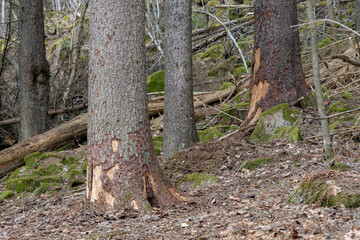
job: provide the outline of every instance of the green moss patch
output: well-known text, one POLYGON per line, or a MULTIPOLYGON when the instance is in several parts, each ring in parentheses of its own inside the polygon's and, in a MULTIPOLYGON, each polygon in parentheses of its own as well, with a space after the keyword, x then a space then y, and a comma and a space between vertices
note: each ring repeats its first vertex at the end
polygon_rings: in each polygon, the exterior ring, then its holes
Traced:
POLYGON ((272 160, 273 159, 265 158, 259 158, 257 159, 251 160, 246 162, 243 167, 244 168, 249 169, 247 170, 251 171, 263 165, 268 165, 272 160))
POLYGON ((25 165, 30 167, 34 166, 35 162, 41 160, 39 159, 42 154, 39 152, 35 152, 29 155, 24 158, 25 165))
POLYGON ((219 89, 221 91, 235 86, 235 84, 230 82, 225 82, 223 83, 222 83, 219 89))
POLYGON ((6 190, 2 192, 1 191, 0 198, 0 202, 1 202, 7 198, 11 197, 13 195, 13 191, 11 190, 6 190))
POLYGON ((268 142, 269 140, 275 133, 278 128, 287 127, 293 126, 297 121, 296 117, 292 117, 292 114, 299 115, 299 111, 294 110, 290 108, 288 104, 284 103, 276 106, 266 111, 261 114, 258 122, 250 138, 251 141, 256 142, 268 142))
POLYGON ((210 140, 216 137, 220 137, 224 135, 223 134, 217 127, 210 127, 204 130, 198 130, 198 135, 201 142, 205 142, 210 140))
POLYGON ((353 108, 348 107, 348 105, 343 103, 339 101, 337 102, 336 102, 330 106, 328 110, 328 114, 333 114, 340 113, 351 109, 353 108))
POLYGON ((286 127, 278 128, 275 132, 275 134, 269 139, 282 139, 292 143, 295 142, 300 141, 302 140, 301 131, 299 127, 293 126, 289 126, 291 127, 286 127))
MULTIPOLYGON (((321 173, 314 174, 305 177, 297 187, 293 193, 288 200, 290 203, 297 204, 316 204, 325 207, 337 207, 344 206, 348 208, 356 208, 360 206, 360 193, 350 190, 347 186, 344 190, 342 187, 336 185, 336 182, 333 180, 328 181, 326 177, 330 175, 328 172, 323 172, 321 173)), ((337 174, 330 174, 335 175, 337 174)))
POLYGON ((207 51, 201 54, 200 53, 200 58, 205 61, 216 60, 222 57, 224 53, 224 46, 221 44, 217 44, 219 45, 214 45, 210 47, 207 51))
POLYGON ((155 150, 156 154, 159 155, 160 155, 161 151, 161 150, 163 147, 163 137, 161 136, 154 136, 153 139, 155 150))
POLYGON ((217 178, 214 176, 201 173, 193 173, 187 175, 178 182, 178 188, 180 188, 181 184, 185 182, 189 182, 194 184, 191 186, 194 188, 200 187, 205 185, 210 184, 217 181, 217 178))
POLYGON ((163 92, 164 90, 165 73, 162 69, 161 71, 158 71, 149 76, 148 75, 146 79, 147 85, 147 91, 148 93, 153 92, 163 92))
POLYGON ((351 99, 352 98, 352 94, 349 92, 347 91, 346 90, 342 96, 342 98, 347 99, 351 99))
POLYGON ((345 163, 338 162, 340 163, 335 163, 330 165, 329 169, 333 170, 337 170, 343 172, 348 171, 350 167, 345 163))

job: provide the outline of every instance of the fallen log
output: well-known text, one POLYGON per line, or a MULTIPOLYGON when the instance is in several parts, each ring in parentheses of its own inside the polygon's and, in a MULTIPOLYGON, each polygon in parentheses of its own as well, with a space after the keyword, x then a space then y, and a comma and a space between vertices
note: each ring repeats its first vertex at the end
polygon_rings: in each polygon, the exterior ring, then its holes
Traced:
MULTIPOLYGON (((74 140, 86 137, 88 117, 86 112, 73 119, 65 123, 46 132, 28 139, 12 146, 4 150, 0 151, 0 178, 3 177, 10 172, 24 165, 24 157, 36 151, 48 151, 64 145, 74 140)), ((225 98, 236 91, 236 87, 233 87, 220 91, 196 96, 198 100, 194 102, 194 108, 202 107, 205 104, 210 104, 225 98)), ((155 115, 161 114, 164 109, 164 102, 155 102, 149 104, 149 113, 155 115)))
POLYGON ((80 139, 86 136, 87 128, 87 113, 84 113, 73 119, 67 122, 44 133, 30 138, 24 141, 14 145, 4 150, 0 151, 0 178, 3 177, 10 172, 24 165, 23 159, 28 155, 34 152, 39 151, 44 151, 52 149, 56 149, 57 147, 62 146, 76 139, 80 139))

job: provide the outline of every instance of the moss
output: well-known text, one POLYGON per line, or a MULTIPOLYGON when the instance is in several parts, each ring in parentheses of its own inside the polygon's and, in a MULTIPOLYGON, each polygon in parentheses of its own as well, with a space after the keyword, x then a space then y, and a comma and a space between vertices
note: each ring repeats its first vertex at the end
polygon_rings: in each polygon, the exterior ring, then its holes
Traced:
POLYGON ((258 122, 250 138, 251 141, 260 142, 267 142, 275 132, 278 127, 284 127, 295 124, 297 120, 295 117, 292 117, 292 113, 293 114, 299 115, 299 111, 291 109, 287 103, 285 103, 276 106, 266 111, 261 114, 258 122), (271 121, 267 120, 269 117, 267 116, 272 116, 271 121), (281 112, 281 117, 276 115, 276 114, 281 112))
POLYGON ((288 201, 294 204, 299 204, 303 203, 308 204, 313 204, 317 203, 325 207, 338 207, 343 205, 348 208, 355 208, 360 206, 360 194, 349 191, 340 191, 340 188, 336 186, 330 185, 322 179, 307 179, 299 184, 295 191, 290 197, 288 201))
POLYGON ((338 120, 334 122, 329 125, 329 130, 331 131, 335 130, 337 126, 341 125, 343 122, 344 121, 338 120))
POLYGON ((38 195, 45 194, 43 193, 49 192, 50 195, 52 193, 57 190, 53 190, 50 189, 54 188, 53 187, 59 186, 59 184, 57 183, 42 183, 39 188, 36 189, 35 194, 38 195), (48 191, 50 190, 51 190, 51 191, 48 191))
POLYGON ((328 114, 334 113, 334 114, 346 111, 352 109, 346 106, 348 106, 347 104, 343 104, 339 101, 338 101, 336 102, 330 106, 328 110, 328 114))
POLYGON ((201 54, 200 53, 200 58, 205 61, 216 60, 222 57, 224 52, 224 46, 221 44, 217 44, 219 45, 215 45, 211 46, 208 50, 201 54))
POLYGON ((178 188, 180 188, 181 184, 185 182, 193 182, 193 188, 195 188, 200 187, 213 182, 217 182, 218 180, 215 176, 203 174, 204 173, 193 173, 187 175, 178 182, 178 188))
POLYGON ((163 137, 161 136, 154 136, 153 138, 154 148, 155 146, 155 151, 157 155, 160 155, 161 151, 161 150, 163 147, 163 137))
POLYGON ((76 164, 77 162, 75 158, 74 157, 70 157, 68 158, 64 158, 59 162, 62 163, 64 165, 69 165, 76 164))
POLYGON ((247 161, 244 166, 244 168, 245 168, 251 171, 257 168, 262 165, 268 165, 271 161, 271 159, 267 158, 258 158, 258 159, 247 161))
POLYGON ((148 75, 146 79, 147 85, 147 91, 148 93, 153 92, 163 92, 164 90, 164 85, 165 73, 162 69, 161 71, 158 71, 149 76, 148 75))
POLYGON ((57 149, 56 151, 61 151, 68 150, 74 148, 74 144, 68 144, 62 147, 57 149))
POLYGON ((210 140, 211 139, 216 137, 220 137, 224 134, 215 127, 210 127, 204 130, 198 130, 198 135, 201 142, 205 142, 210 140))
POLYGON ((87 162, 84 162, 82 165, 82 170, 83 174, 86 174, 87 172, 87 162))
POLYGON ((132 198, 132 192, 131 191, 127 191, 125 195, 123 200, 124 202, 124 203, 128 201, 132 198))
POLYGON ((347 99, 351 99, 352 98, 352 94, 349 92, 347 91, 346 90, 342 96, 342 98, 347 99))
POLYGON ((58 155, 50 153, 43 153, 43 154, 39 156, 40 161, 41 160, 51 157, 58 157, 58 155))
POLYGON ((332 170, 337 170, 343 172, 348 171, 350 167, 345 163, 342 163, 341 162, 337 163, 331 164, 329 168, 332 170))
POLYGON ((6 189, 16 191, 17 193, 24 192, 32 192, 35 188, 39 186, 40 185, 36 185, 37 182, 35 181, 36 177, 26 177, 22 178, 10 179, 6 184, 6 189))
POLYGON ((314 107, 315 105, 315 103, 313 97, 310 95, 306 96, 300 103, 300 106, 303 108, 314 107))
POLYGON ((69 169, 65 175, 65 178, 68 179, 72 179, 77 176, 82 176, 83 174, 81 170, 77 169, 69 169))
POLYGON ((302 140, 301 131, 299 127, 295 126, 292 126, 288 127, 284 127, 278 128, 275 132, 275 134, 269 139, 284 139, 292 143, 295 142, 300 141, 302 140))
POLYGON ((326 38, 322 40, 318 45, 319 48, 322 48, 327 46, 331 44, 331 39, 330 38, 326 38))
POLYGON ((1 202, 7 198, 8 198, 14 194, 15 193, 11 190, 4 190, 6 191, 2 191, 0 195, 0 202, 1 202))
POLYGON ((239 76, 247 73, 245 66, 242 66, 235 68, 234 73, 235 77, 238 77, 239 76))
POLYGON ((35 152, 29 155, 24 158, 25 165, 30 167, 34 166, 35 162, 39 160, 39 158, 42 154, 39 152, 35 152))
POLYGON ((235 86, 235 84, 230 82, 225 82, 223 83, 222 83, 219 89, 221 91, 235 86))

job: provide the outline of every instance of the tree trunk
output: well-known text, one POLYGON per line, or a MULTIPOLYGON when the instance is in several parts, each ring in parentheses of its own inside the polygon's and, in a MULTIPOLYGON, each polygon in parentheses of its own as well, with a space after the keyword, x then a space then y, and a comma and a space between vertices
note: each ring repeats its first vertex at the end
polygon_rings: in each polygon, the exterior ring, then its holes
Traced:
POLYGON ((297 15, 296 0, 257 0, 254 5, 255 23, 255 37, 252 70, 252 76, 250 84, 252 93, 251 98, 250 108, 245 122, 250 125, 255 123, 262 112, 272 107, 282 103, 290 103, 295 101, 308 93, 308 88, 305 82, 301 63, 299 33, 290 27, 297 24, 297 15))
MULTIPOLYGON (((335 21, 336 19, 333 4, 333 0, 326 0, 328 16, 329 19, 335 21)), ((333 23, 331 23, 329 24, 331 28, 330 31, 330 35, 332 39, 330 40, 334 43, 335 42, 337 42, 337 36, 336 25, 333 23)), ((335 44, 331 46, 331 55, 336 55, 337 53, 337 45, 335 44)))
POLYGON ((89 101, 88 150, 87 198, 98 205, 110 207, 116 209, 127 207, 143 212, 149 211, 151 206, 165 207, 187 199, 179 191, 168 183, 164 178, 156 158, 150 128, 146 91, 145 66, 145 0, 110 0, 105 4, 101 1, 90 1, 90 8, 92 12, 90 18, 90 50, 89 101))
MULTIPOLYGON (((360 33, 360 0, 355 0, 355 19, 356 27, 356 31, 360 33)), ((358 42, 360 42, 360 38, 358 37, 357 36, 358 42)))
POLYGON ((165 94, 164 121, 164 162, 175 153, 191 146, 199 140, 197 134, 194 115, 193 94, 192 57, 192 47, 191 0, 166 0, 165 5, 165 94))
POLYGON ((310 23, 311 43, 312 53, 312 60, 313 72, 314 84, 316 95, 317 105, 320 117, 321 117, 321 126, 323 139, 323 143, 326 155, 328 159, 332 158, 333 154, 332 146, 330 138, 328 119, 324 118, 326 115, 325 109, 323 101, 323 97, 320 80, 319 64, 318 53, 318 41, 316 25, 314 22, 313 9, 314 11, 313 4, 313 0, 307 0, 307 13, 308 19, 310 23))
POLYGON ((44 151, 57 148, 66 144, 75 139, 80 139, 86 136, 87 122, 87 114, 82 114, 72 120, 50 130, 42 134, 29 138, 2 151, 0 151, 0 178, 4 176, 10 172, 24 165, 23 159, 28 155, 34 152, 39 151, 44 151))
POLYGON ((19 72, 20 94, 20 116, 21 120, 20 133, 20 141, 24 140, 28 138, 46 131, 49 127, 49 119, 47 114, 49 98, 49 80, 50 74, 49 65, 46 59, 45 48, 44 18, 43 13, 43 0, 20 0, 20 4, 19 17, 21 20, 19 24, 20 48, 19 53, 19 72))

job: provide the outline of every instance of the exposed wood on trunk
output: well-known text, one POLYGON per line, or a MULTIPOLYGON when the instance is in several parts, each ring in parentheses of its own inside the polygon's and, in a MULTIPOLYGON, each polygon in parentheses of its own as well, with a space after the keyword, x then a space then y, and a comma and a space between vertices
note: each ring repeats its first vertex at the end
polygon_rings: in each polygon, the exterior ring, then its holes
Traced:
POLYGON ((73 140, 82 138, 86 136, 87 126, 87 114, 82 114, 72 120, 50 130, 39 135, 29 138, 28 139, 2 151, 0 151, 0 177, 4 176, 8 173, 24 165, 24 157, 34 152, 39 151, 43 151, 53 149, 66 144, 73 140))

